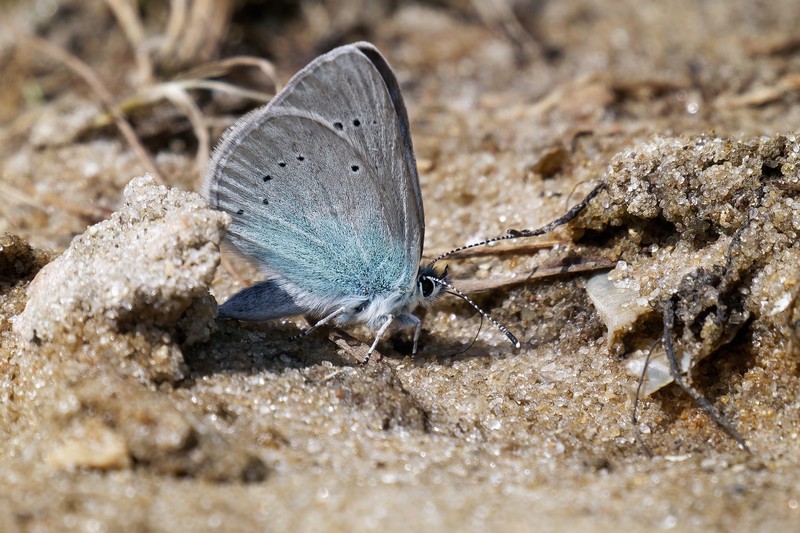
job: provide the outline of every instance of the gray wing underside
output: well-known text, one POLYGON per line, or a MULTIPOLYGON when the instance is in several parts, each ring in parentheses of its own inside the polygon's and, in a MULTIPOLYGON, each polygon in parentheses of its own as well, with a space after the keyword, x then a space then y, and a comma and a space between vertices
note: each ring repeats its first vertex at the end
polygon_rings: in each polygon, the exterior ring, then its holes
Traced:
POLYGON ((205 192, 212 206, 230 213, 234 221, 228 231, 230 241, 239 250, 258 261, 267 272, 320 297, 334 299, 398 283, 412 283, 420 260, 424 231, 423 209, 406 110, 394 75, 378 51, 366 42, 342 47, 316 59, 296 75, 270 104, 247 115, 228 131, 213 156, 206 179, 205 192))

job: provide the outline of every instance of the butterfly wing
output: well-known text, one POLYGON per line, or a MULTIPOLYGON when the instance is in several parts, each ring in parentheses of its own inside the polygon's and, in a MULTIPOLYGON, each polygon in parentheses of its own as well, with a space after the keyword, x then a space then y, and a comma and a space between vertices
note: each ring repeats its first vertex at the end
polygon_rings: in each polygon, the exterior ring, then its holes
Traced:
POLYGON ((234 218, 227 235, 234 246, 259 263, 306 312, 323 312, 334 307, 354 305, 378 295, 414 284, 424 237, 423 209, 406 110, 396 78, 380 53, 369 43, 358 43, 335 49, 310 63, 267 105, 243 117, 226 134, 214 154, 206 178, 206 194, 212 206, 227 212, 234 218))

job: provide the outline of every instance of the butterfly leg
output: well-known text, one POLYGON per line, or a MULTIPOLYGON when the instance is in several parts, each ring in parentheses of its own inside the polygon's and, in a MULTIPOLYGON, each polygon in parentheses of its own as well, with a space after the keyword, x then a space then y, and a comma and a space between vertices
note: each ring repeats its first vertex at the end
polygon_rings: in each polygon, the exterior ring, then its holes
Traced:
POLYGON ((319 327, 324 325, 343 313, 349 309, 345 307, 340 308, 321 319, 310 327, 300 333, 290 337, 289 340, 294 341, 308 335, 314 331, 319 327))
POLYGON ((395 315, 387 314, 386 319, 377 332, 375 339, 364 358, 361 362, 361 364, 365 365, 369 363, 370 358, 376 347, 379 341, 389 328, 395 318, 395 315))
POLYGON ((422 321, 417 317, 413 315, 406 315, 410 319, 414 319, 412 320, 414 327, 413 342, 412 353, 412 357, 417 354, 418 340, 420 336, 422 321))

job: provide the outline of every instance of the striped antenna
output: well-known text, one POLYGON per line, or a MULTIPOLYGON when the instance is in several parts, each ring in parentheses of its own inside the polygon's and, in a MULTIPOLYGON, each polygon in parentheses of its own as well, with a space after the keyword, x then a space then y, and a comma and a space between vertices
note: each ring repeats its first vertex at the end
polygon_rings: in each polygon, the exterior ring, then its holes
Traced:
POLYGON ((467 296, 451 284, 446 281, 446 280, 430 276, 422 276, 423 278, 448 288, 454 294, 461 298, 468 303, 485 318, 489 320, 492 324, 505 334, 508 339, 514 344, 516 348, 520 348, 521 344, 518 340, 506 327, 499 323, 467 296))
POLYGON ((546 225, 536 229, 530 230, 519 230, 509 229, 505 235, 488 239, 480 242, 462 246, 442 254, 430 262, 427 266, 432 267, 439 261, 445 258, 468 249, 486 245, 500 241, 538 236, 545 234, 562 225, 566 224, 576 217, 601 190, 605 188, 606 182, 602 181, 578 204, 574 206, 564 215, 546 225))

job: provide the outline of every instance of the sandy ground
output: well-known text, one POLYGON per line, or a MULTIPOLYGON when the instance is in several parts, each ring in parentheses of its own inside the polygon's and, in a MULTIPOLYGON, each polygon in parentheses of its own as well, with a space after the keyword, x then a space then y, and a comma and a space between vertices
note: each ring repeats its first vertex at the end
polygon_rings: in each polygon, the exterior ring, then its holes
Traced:
MULTIPOLYGON (((792 1, 753 2, 514 2, 511 18, 501 2, 366 3, 341 1, 270 4, 237 2, 200 33, 170 31, 167 8, 146 4, 139 27, 121 24, 105 2, 5 2, 0 28, 0 334, 0 531, 373 530, 792 530, 800 523, 800 425, 797 335, 800 258, 795 192, 800 190, 797 23, 800 7, 792 1), (170 79, 223 79, 233 85, 270 93, 273 85, 257 67, 216 68, 177 76, 217 58, 246 54, 270 58, 282 83, 320 51, 362 38, 375 42, 392 64, 406 96, 426 213, 426 250, 436 252, 513 229, 536 227, 558 217, 601 181, 608 186, 576 221, 552 235, 560 245, 523 254, 498 252, 449 262, 456 278, 500 286, 474 297, 523 342, 518 351, 486 321, 469 351, 481 322, 469 305, 449 297, 425 314, 420 354, 411 358, 409 338, 400 332, 378 346, 384 358, 364 368, 353 360, 364 344, 326 331, 289 343, 304 324, 300 319, 260 325, 214 320, 215 305, 242 287, 228 268, 217 267, 226 218, 208 210, 196 194, 207 145, 193 125, 192 105, 163 89, 170 79), (677 386, 668 384, 640 403, 639 444, 631 421, 637 364, 662 334, 668 301, 675 310, 674 341, 697 390, 731 423, 753 451, 747 453, 677 386), (97 92, 28 35, 35 34, 87 63, 127 114, 166 185, 141 177, 150 169, 114 127, 97 92), (586 281, 608 270, 525 280, 536 266, 605 260, 616 266, 590 296, 586 281)), ((254 101, 194 86, 183 93, 201 114, 212 141, 254 101)), ((355 326, 347 332, 370 343, 372 332, 355 326)), ((226 253, 247 281, 256 277, 226 253)), ((653 352, 663 366, 663 341, 653 352)))

